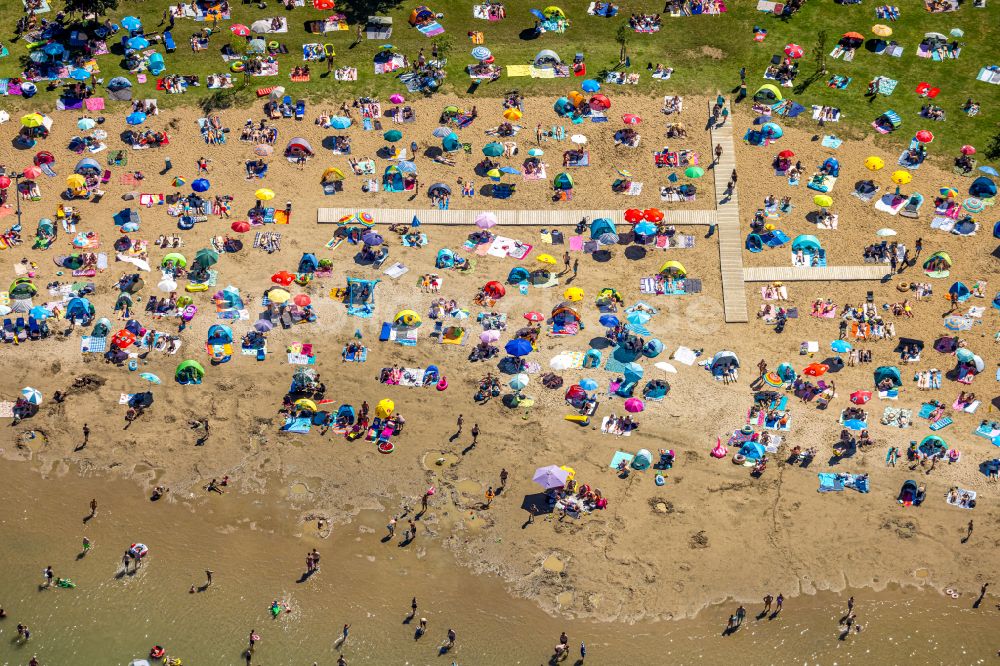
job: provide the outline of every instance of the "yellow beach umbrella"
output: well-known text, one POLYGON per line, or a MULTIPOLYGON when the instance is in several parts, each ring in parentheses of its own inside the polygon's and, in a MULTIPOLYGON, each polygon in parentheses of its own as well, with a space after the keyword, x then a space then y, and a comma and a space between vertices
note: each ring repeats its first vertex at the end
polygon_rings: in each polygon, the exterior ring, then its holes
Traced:
POLYGON ((287 302, 290 298, 290 293, 283 289, 272 289, 268 294, 268 298, 271 302, 279 305, 287 302))
POLYGON ((566 301, 577 302, 583 300, 585 294, 584 290, 578 287, 570 287, 564 291, 563 295, 566 301))
POLYGON ((895 184, 900 185, 906 185, 912 181, 912 175, 907 171, 902 170, 898 170, 892 173, 891 179, 895 184))
POLYGON ((383 399, 376 405, 375 412, 376 416, 383 419, 388 418, 394 411, 395 407, 393 401, 389 399, 383 399))
POLYGON ((865 159, 864 165, 870 170, 873 171, 877 171, 881 169, 885 166, 885 162, 881 157, 875 156, 870 156, 865 159))
POLYGON ((558 263, 555 257, 548 254, 540 254, 536 259, 539 263, 554 265, 558 263))
POLYGON ((301 398, 294 403, 294 406, 300 409, 306 410, 314 412, 318 411, 318 406, 313 400, 305 398, 301 398))
POLYGON ((825 194, 815 195, 813 201, 815 205, 825 208, 831 206, 832 206, 833 202, 831 197, 825 194))
POLYGON ((882 24, 878 24, 871 27, 872 34, 882 37, 887 37, 893 34, 892 28, 886 25, 882 24))
POLYGON ((504 118, 510 121, 514 121, 518 120, 522 118, 523 114, 519 109, 515 108, 507 108, 503 113, 504 118))
POLYGON ((22 125, 29 128, 36 128, 43 125, 44 117, 37 113, 32 113, 26 115, 21 118, 22 125))
POLYGON ((67 186, 71 188, 79 188, 84 186, 86 182, 85 178, 79 174, 71 174, 67 179, 67 186))
POLYGON ((275 193, 272 190, 263 188, 256 190, 255 195, 256 199, 262 201, 267 201, 271 200, 275 197, 275 193))

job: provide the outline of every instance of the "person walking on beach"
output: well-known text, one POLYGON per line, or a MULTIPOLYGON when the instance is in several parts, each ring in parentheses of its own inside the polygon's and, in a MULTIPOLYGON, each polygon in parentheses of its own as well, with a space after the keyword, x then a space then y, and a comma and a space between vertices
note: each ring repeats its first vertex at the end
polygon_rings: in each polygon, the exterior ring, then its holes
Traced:
POLYGON ((476 446, 477 444, 478 437, 480 433, 480 429, 479 428, 478 423, 475 423, 471 431, 472 439, 471 446, 476 446))
POLYGON ((963 543, 968 542, 972 535, 974 526, 973 522, 970 518, 967 528, 967 533, 966 537, 962 541, 963 543))
POLYGON ((429 497, 432 496, 434 491, 433 487, 426 490, 421 499, 421 513, 427 512, 429 497))
POLYGON ((457 636, 455 629, 449 628, 447 632, 447 642, 446 647, 450 649, 450 648, 454 646, 457 636))
POLYGON ((394 538, 394 534, 396 526, 397 520, 396 516, 393 516, 387 525, 387 529, 388 533, 387 538, 390 539, 394 538))
POLYGON ((573 276, 574 280, 577 277, 578 273, 579 264, 579 260, 578 259, 574 259, 572 268, 573 276))
POLYGON ((746 615, 746 610, 741 604, 737 609, 736 613, 737 627, 741 627, 746 615))
POLYGON ((499 489, 501 490, 505 489, 509 475, 506 469, 502 468, 499 475, 500 483, 499 489))
POLYGON ((855 602, 854 596, 850 596, 847 602, 848 613, 850 614, 853 610, 855 602))
POLYGON ((923 245, 922 238, 917 238, 915 242, 915 259, 919 257, 923 249, 923 245))
POLYGON ((205 588, 211 587, 213 580, 213 570, 205 570, 206 578, 205 588))
POLYGON ((90 431, 89 424, 85 422, 82 428, 83 440, 79 448, 81 449, 86 446, 89 441, 90 431))
POLYGON ((761 359, 757 365, 761 379, 766 375, 768 366, 765 359, 761 359))
POLYGON ((723 148, 721 144, 717 144, 714 149, 715 159, 713 163, 718 164, 721 159, 723 152, 723 148))
POLYGON ((43 573, 45 580, 45 587, 50 587, 54 576, 53 570, 51 564, 44 569, 43 573))
POLYGON ((97 504, 96 497, 90 501, 90 511, 89 518, 93 518, 96 517, 97 510, 98 506, 97 504))
POLYGON ((417 532, 417 527, 415 523, 412 519, 408 519, 408 524, 410 536, 408 540, 409 542, 415 539, 417 532))
POLYGON ((356 32, 355 39, 351 46, 353 48, 361 44, 364 37, 364 24, 359 23, 356 32))
POLYGON ((464 421, 463 414, 459 414, 456 423, 457 426, 456 437, 461 435, 463 427, 464 421))
POLYGON ((768 594, 763 598, 764 606, 764 614, 770 613, 773 600, 773 595, 768 594))
POLYGON ((411 601, 411 611, 410 618, 415 617, 418 606, 417 599, 416 597, 413 597, 411 601))
POLYGON ((495 497, 495 493, 493 487, 489 486, 485 494, 485 503, 484 508, 489 509, 493 500, 495 497))
POLYGON ((739 70, 739 74, 740 80, 741 83, 745 83, 746 79, 746 68, 742 66, 739 70))
POLYGON ((571 268, 571 259, 570 255, 568 251, 565 251, 563 257, 564 268, 562 274, 570 272, 571 268))
POLYGON ((82 549, 81 556, 85 556, 89 551, 91 547, 91 542, 89 538, 85 536, 82 540, 82 549))
POLYGON ((349 634, 349 630, 351 626, 350 624, 345 624, 342 630, 342 634, 339 640, 339 644, 342 645, 346 642, 349 634))

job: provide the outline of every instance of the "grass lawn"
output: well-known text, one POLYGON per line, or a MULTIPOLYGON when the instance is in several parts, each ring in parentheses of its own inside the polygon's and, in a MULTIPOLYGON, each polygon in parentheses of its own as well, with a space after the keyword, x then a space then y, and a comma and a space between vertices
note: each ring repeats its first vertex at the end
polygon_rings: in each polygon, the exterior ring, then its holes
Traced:
MULTIPOLYGON (((1000 88, 974 80, 981 65, 1000 64, 1000 14, 996 2, 981 10, 966 1, 958 12, 930 15, 919 2, 902 3, 902 19, 890 24, 905 53, 899 58, 877 56, 861 48, 852 63, 826 58, 824 74, 816 52, 829 52, 844 32, 857 31, 870 38, 874 17, 875 0, 845 7, 828 0, 813 0, 788 20, 755 11, 754 0, 733 0, 730 11, 722 16, 664 17, 662 30, 655 34, 627 33, 631 70, 643 74, 639 86, 605 86, 603 91, 613 97, 625 94, 714 93, 735 88, 740 66, 746 66, 750 94, 765 81, 761 76, 769 59, 791 41, 806 49, 795 88, 782 88, 785 95, 804 105, 827 104, 841 107, 845 119, 831 130, 850 137, 872 132, 869 123, 884 110, 893 108, 903 117, 903 127, 886 140, 905 144, 917 129, 927 127, 937 136, 931 154, 952 155, 966 142, 985 152, 992 138, 999 150, 1000 88), (965 31, 961 58, 940 63, 916 57, 917 45, 925 32, 934 31, 947 35, 954 27, 965 31), (921 80, 942 88, 936 102, 947 111, 947 122, 924 121, 917 115, 924 101, 913 92, 921 80), (864 95, 869 79, 880 74, 900 81, 892 97, 870 100, 864 95), (676 69, 671 81, 651 80, 646 64, 662 63, 676 69), (832 73, 854 78, 847 90, 833 90, 825 84, 832 73), (968 117, 960 108, 969 96, 982 104, 980 116, 968 117), (765 27, 770 33, 763 43, 753 42, 753 26, 765 27)), ((231 38, 227 26, 276 15, 289 17, 289 33, 263 36, 286 44, 290 54, 280 56, 281 75, 253 79, 249 89, 242 89, 242 75, 234 76, 235 89, 216 96, 202 86, 182 95, 155 94, 152 82, 136 88, 137 97, 158 96, 163 106, 207 102, 227 106, 251 101, 255 88, 282 84, 293 98, 339 101, 361 94, 387 94, 406 91, 391 75, 374 76, 371 60, 383 43, 366 40, 352 50, 356 21, 376 11, 394 17, 394 32, 389 42, 413 60, 421 47, 429 58, 433 39, 448 52, 448 77, 443 91, 472 96, 497 96, 515 87, 528 95, 557 97, 579 87, 580 79, 506 78, 474 88, 463 68, 473 62, 468 31, 482 30, 499 64, 527 64, 540 49, 553 49, 567 62, 578 52, 585 54, 589 78, 617 66, 619 50, 616 34, 632 12, 659 13, 663 6, 649 1, 623 2, 618 17, 609 19, 586 15, 584 3, 563 4, 572 24, 564 35, 546 34, 532 39, 533 18, 528 9, 546 4, 506 0, 507 18, 499 23, 473 19, 469 1, 441 0, 429 6, 443 15, 444 35, 430 39, 408 25, 407 18, 414 5, 365 0, 339 6, 352 23, 350 30, 322 36, 306 34, 304 23, 327 14, 313 9, 312 0, 290 12, 272 0, 265 10, 249 4, 233 3, 233 20, 220 23, 222 35, 213 36, 209 50, 192 54, 188 38, 206 24, 179 18, 173 31, 178 51, 166 56, 167 73, 206 75, 228 71, 218 52, 231 38), (337 53, 335 66, 357 66, 360 81, 347 83, 320 76, 326 66, 315 62, 310 83, 290 83, 286 72, 301 63, 301 44, 314 41, 334 43, 337 53)), ((122 2, 113 20, 131 13, 143 19, 146 31, 156 31, 169 0, 147 0, 143 2, 122 2)), ((24 41, 9 41, 11 56, 0 60, 1 76, 18 76, 26 52, 24 41)), ((99 58, 105 80, 121 72, 121 52, 99 58)), ((11 27, 21 15, 21 3, 13 0, 0 6, 0 18, 11 27)), ((805 113, 795 123, 810 123, 805 113)), ((613 110, 628 109, 625 101, 613 110)), ((50 0, 57 9, 61 0, 50 0)))

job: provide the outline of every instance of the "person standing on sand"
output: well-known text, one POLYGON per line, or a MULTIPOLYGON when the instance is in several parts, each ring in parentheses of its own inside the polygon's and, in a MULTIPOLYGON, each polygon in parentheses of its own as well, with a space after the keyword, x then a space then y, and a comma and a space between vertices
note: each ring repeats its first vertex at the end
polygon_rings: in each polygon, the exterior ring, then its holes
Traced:
POLYGON ((968 541, 971 537, 974 527, 973 520, 970 519, 967 528, 967 536, 963 539, 963 543, 968 541))
POLYGON ((572 268, 573 276, 574 280, 577 277, 579 265, 579 260, 575 258, 573 264, 572 268))
POLYGON ((770 612, 773 600, 773 595, 768 594, 763 598, 764 606, 764 612, 765 614, 770 612))
POLYGON ((746 610, 741 604, 736 611, 737 627, 741 627, 746 615, 746 610))
POLYGON ((499 473, 500 484, 499 488, 502 490, 505 489, 509 475, 506 469, 502 467, 500 474, 499 473))
POLYGON ((775 615, 781 612, 783 605, 784 596, 780 592, 776 599, 776 606, 775 615))
POLYGON ((97 504, 96 498, 90 501, 90 512, 89 517, 92 518, 96 517, 98 505, 97 504))
POLYGON ((489 486, 485 494, 485 508, 489 509, 493 500, 495 497, 495 493, 493 487, 489 486))
POLYGON ((397 521, 396 516, 393 516, 390 520, 387 526, 388 533, 387 538, 391 540, 394 536, 395 529, 397 521))
POLYGON ((850 614, 853 610, 855 602, 854 597, 852 596, 848 599, 847 603, 848 613, 850 614))
MULTIPOLYGON (((472 439, 471 446, 476 446, 477 444, 478 437, 480 433, 480 429, 479 428, 478 423, 475 423, 471 431, 472 439)), ((970 532, 971 534, 971 527, 970 532)))
POLYGON ((564 268, 562 274, 568 273, 571 269, 571 259, 570 255, 568 251, 566 251, 563 256, 564 268))
POLYGON ((460 413, 457 419, 456 423, 457 427, 456 436, 460 436, 463 428, 464 420, 463 414, 460 413))
POLYGON ((207 588, 211 586, 213 581, 213 570, 205 570, 206 577, 206 581, 205 586, 207 588))
POLYGON ((410 536, 409 540, 411 541, 415 539, 417 532, 417 527, 415 523, 411 518, 408 521, 410 536))
POLYGON ((454 646, 457 636, 455 629, 449 628, 447 632, 447 641, 446 647, 450 649, 450 648, 454 646))
POLYGON ((90 431, 89 424, 85 422, 82 428, 83 439, 82 443, 80 447, 81 448, 85 447, 89 441, 90 431))
POLYGON ((761 379, 766 375, 768 366, 765 360, 761 359, 757 365, 761 379))

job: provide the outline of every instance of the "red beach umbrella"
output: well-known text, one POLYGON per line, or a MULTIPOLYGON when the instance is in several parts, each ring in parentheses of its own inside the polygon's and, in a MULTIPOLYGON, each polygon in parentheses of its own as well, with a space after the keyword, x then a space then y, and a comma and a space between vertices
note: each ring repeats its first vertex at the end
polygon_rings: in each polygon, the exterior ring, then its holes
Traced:
POLYGON ((271 276, 271 281, 276 284, 287 287, 289 285, 293 282, 296 276, 286 271, 281 271, 271 276))
POLYGON ((976 153, 976 149, 970 145, 964 145, 961 149, 961 153, 965 155, 971 155, 976 153))
POLYGON ((792 150, 786 149, 778 153, 778 157, 783 158, 790 158, 795 156, 795 154, 792 150))
POLYGON ((250 29, 246 25, 240 24, 235 24, 229 27, 232 33, 238 36, 245 37, 250 35, 251 33, 250 29))
POLYGON ((236 232, 240 233, 244 233, 250 231, 250 225, 248 221, 242 220, 236 220, 231 225, 231 229, 236 232))
POLYGON ((544 320, 544 316, 540 313, 536 311, 531 311, 533 312, 528 312, 523 315, 526 320, 536 323, 540 322, 544 320))
POLYGON ((304 294, 297 294, 293 299, 294 304, 301 307, 305 307, 311 304, 311 299, 308 295, 304 294))
POLYGON ((643 210, 643 217, 646 221, 653 222, 659 222, 664 219, 664 215, 662 211, 655 208, 643 210))
POLYGON ((784 49, 784 53, 790 57, 795 58, 800 58, 804 55, 804 51, 802 47, 793 43, 789 43, 784 49))
POLYGON ((934 135, 928 130, 919 130, 916 134, 916 138, 919 142, 924 143, 931 143, 934 139, 934 135))
POLYGON ((643 220, 643 211, 636 209, 627 209, 624 214, 624 219, 629 223, 634 224, 639 222, 643 220))

